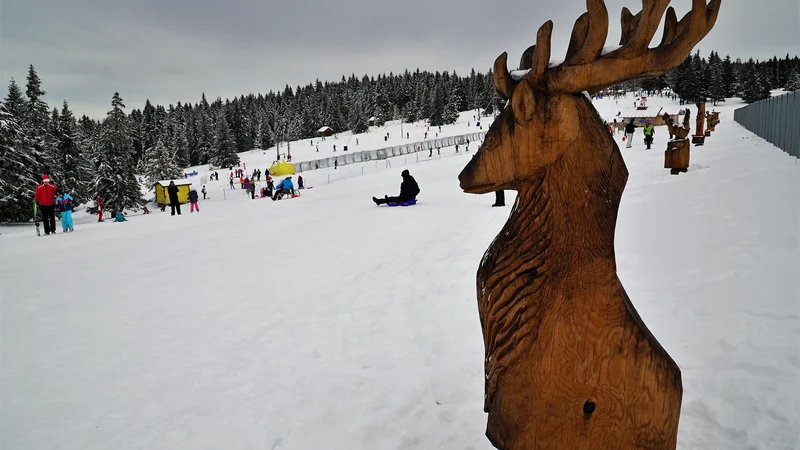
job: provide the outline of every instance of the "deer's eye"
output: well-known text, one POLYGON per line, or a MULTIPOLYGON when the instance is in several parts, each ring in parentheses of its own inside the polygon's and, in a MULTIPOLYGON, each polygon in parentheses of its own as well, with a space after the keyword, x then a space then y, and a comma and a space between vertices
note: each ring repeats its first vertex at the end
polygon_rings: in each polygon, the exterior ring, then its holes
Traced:
POLYGON ((493 134, 487 134, 483 143, 481 146, 482 149, 485 149, 490 150, 494 148, 498 145, 499 145, 499 139, 493 134))

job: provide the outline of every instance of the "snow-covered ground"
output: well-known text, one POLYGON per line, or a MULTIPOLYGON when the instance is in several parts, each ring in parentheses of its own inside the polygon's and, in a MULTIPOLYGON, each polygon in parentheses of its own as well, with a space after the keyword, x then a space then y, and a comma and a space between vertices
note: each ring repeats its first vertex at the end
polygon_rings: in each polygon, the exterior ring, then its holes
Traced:
MULTIPOLYGON (((32 227, 0 228, 2 309, 2 422, 0 448, 7 449, 448 449, 489 450, 483 411, 483 348, 475 298, 475 271, 482 254, 508 216, 509 208, 491 208, 494 197, 462 194, 456 177, 469 158, 448 148, 440 158, 399 157, 359 174, 361 165, 348 166, 351 178, 329 169, 303 173, 314 188, 289 201, 250 200, 239 190, 223 193, 214 185, 211 200, 201 201, 202 212, 174 217, 157 211, 147 216, 130 216, 128 223, 84 223, 71 234, 36 238, 32 227), (369 197, 397 192, 403 162, 422 186, 419 205, 407 208, 376 207, 369 197)), ((632 149, 622 148, 631 175, 620 212, 616 241, 619 275, 645 322, 683 370, 684 393, 678 445, 683 449, 799 449, 800 285, 796 272, 800 266, 800 163, 732 122, 733 101, 719 108, 723 121, 705 147, 693 149, 690 173, 674 177, 662 166, 666 129, 658 128, 654 150, 646 153, 639 133, 632 149)), ((603 117, 614 118, 616 102, 607 98, 595 102, 603 117)), ((666 99, 651 99, 653 107, 678 108, 666 99)))

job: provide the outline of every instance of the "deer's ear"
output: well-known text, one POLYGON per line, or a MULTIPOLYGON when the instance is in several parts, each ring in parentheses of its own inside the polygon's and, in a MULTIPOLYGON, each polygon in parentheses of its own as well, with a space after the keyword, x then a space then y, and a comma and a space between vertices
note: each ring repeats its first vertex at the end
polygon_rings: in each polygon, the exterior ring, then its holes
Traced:
POLYGON ((517 121, 521 123, 526 123, 531 121, 534 116, 536 108, 536 98, 533 90, 528 82, 522 82, 515 91, 512 100, 512 108, 517 121))

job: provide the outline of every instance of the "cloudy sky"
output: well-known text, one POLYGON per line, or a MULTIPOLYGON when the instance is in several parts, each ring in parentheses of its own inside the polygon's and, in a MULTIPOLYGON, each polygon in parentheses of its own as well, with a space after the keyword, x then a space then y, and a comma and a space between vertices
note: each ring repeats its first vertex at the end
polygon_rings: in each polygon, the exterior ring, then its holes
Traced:
MULTIPOLYGON (((146 97, 157 103, 196 102, 204 91, 210 99, 273 90, 320 80, 339 80, 343 74, 370 75, 414 69, 451 70, 464 74, 473 68, 486 71, 500 53, 507 50, 514 65, 522 51, 534 42, 537 28, 549 18, 555 22, 553 58, 563 55, 575 19, 586 9, 584 0, 510 0, 493 2, 485 0, 349 0, 341 3, 322 0, 102 0, 0 0, 0 80, 4 94, 11 76, 23 86, 28 64, 34 64, 39 72, 51 107, 66 98, 77 113, 101 118, 109 108, 112 93, 119 90, 129 109, 143 106, 146 97)), ((736 58, 765 58, 775 55, 800 54, 800 0, 724 0, 716 28, 698 47, 704 55, 713 49, 736 58)), ((612 18, 617 18, 623 5, 637 12, 642 4, 634 0, 606 0, 612 18)), ((612 19, 608 44, 615 44, 620 35, 618 19, 612 19)), ((672 0, 680 18, 690 8, 691 0, 672 0)))

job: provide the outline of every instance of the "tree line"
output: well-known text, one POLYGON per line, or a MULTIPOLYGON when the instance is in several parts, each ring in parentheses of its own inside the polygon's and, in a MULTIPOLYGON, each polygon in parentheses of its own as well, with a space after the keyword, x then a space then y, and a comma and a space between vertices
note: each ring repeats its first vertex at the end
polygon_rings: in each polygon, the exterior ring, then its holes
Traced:
POLYGON ((769 98, 772 90, 781 89, 792 91, 800 89, 800 58, 787 56, 781 60, 776 57, 769 60, 758 62, 751 58, 745 62, 738 60, 733 61, 729 55, 723 60, 717 52, 712 51, 708 58, 701 57, 699 52, 686 58, 681 65, 663 76, 641 82, 641 87, 646 90, 655 91, 669 87, 681 98, 689 102, 710 101, 715 104, 728 98, 738 97, 747 103, 751 103, 769 98))
MULTIPOLYGON (((148 183, 179 177, 185 167, 203 164, 225 167, 237 164, 238 153, 258 148, 265 149, 276 148, 276 159, 292 150, 284 143, 315 136, 320 127, 329 126, 338 132, 349 130, 358 133, 367 131, 370 121, 381 126, 385 121, 401 119, 407 122, 427 120, 434 126, 455 123, 460 111, 475 110, 488 116, 505 104, 494 92, 491 70, 485 74, 474 71, 464 78, 455 73, 419 71, 359 78, 352 74, 336 82, 317 82, 291 89, 287 84, 283 91, 243 95, 232 99, 208 101, 203 93, 199 102, 153 105, 148 99, 143 107, 128 111, 119 92, 113 95, 110 109, 104 119, 96 120, 84 115, 77 119, 65 100, 60 108, 51 109, 44 100, 45 92, 35 68, 30 65, 24 94, 13 78, 10 82, 7 95, 0 103, 0 221, 22 221, 31 219, 34 190, 44 172, 49 174, 58 187, 72 192, 78 204, 101 196, 109 210, 138 209, 144 202, 135 174, 144 174, 148 183)), ((714 51, 708 59, 693 54, 677 68, 664 76, 642 82, 637 87, 654 90, 670 87, 683 99, 694 101, 704 98, 719 102, 727 97, 743 97, 747 102, 768 98, 770 88, 800 89, 800 61, 797 57, 764 61, 721 59, 714 51)))

